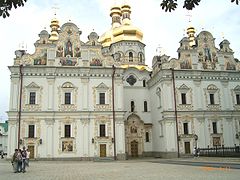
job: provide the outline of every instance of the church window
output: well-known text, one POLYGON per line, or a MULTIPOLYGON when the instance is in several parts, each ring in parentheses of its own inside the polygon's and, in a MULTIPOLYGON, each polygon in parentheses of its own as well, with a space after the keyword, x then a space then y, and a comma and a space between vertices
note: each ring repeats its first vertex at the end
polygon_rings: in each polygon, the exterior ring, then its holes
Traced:
POLYGON ((146 80, 143 80, 143 87, 146 87, 146 80))
POLYGON ((105 124, 100 124, 100 137, 105 137, 106 135, 106 128, 105 124))
POLYGON ((212 122, 213 134, 217 134, 217 122, 212 122))
POLYGON ((146 142, 150 142, 149 137, 149 132, 146 132, 145 134, 145 138, 146 142))
POLYGON ((144 101, 144 112, 147 112, 148 110, 148 108, 147 101, 144 101))
POLYGON ((240 105, 240 94, 236 94, 236 104, 239 105, 240 105))
POLYGON ((134 112, 135 108, 135 106, 134 101, 131 101, 131 112, 134 112))
POLYGON ((186 93, 181 93, 181 96, 182 104, 186 104, 186 93))
POLYGON ((99 93, 99 104, 105 104, 105 93, 99 93))
POLYGON ((36 125, 29 125, 28 128, 28 137, 30 138, 34 138, 35 134, 34 136, 35 126, 36 125))
POLYGON ((156 95, 158 96, 158 108, 162 107, 161 106, 161 89, 158 87, 156 91, 156 95))
POLYGON ((133 62, 133 53, 131 52, 129 52, 129 62, 133 62))
POLYGON ((161 121, 159 124, 159 135, 160 137, 163 136, 163 123, 161 121))
POLYGON ((143 61, 143 55, 141 54, 139 54, 139 60, 141 64, 143 61))
POLYGON ((65 125, 64 132, 64 137, 67 138, 71 137, 71 125, 65 125))
POLYGON ((184 134, 189 134, 188 125, 188 123, 183 123, 183 126, 184 134))
POLYGON ((214 105, 215 104, 214 99, 214 94, 209 94, 210 102, 211 105, 214 105))
POLYGON ((93 41, 92 44, 92 46, 95 46, 95 41, 93 41))
POLYGON ((137 80, 134 75, 130 75, 126 80, 127 81, 129 85, 133 86, 137 81, 137 80))
POLYGON ((36 104, 36 92, 30 92, 29 100, 29 104, 36 104))
POLYGON ((65 94, 65 102, 64 100, 65 104, 71 104, 71 93, 67 92, 65 94))

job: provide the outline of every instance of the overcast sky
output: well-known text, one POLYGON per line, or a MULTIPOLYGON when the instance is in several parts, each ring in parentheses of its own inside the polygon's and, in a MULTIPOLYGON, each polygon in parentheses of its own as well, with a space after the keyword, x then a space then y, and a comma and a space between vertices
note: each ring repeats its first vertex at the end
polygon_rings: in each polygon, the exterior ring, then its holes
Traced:
MULTIPOLYGON (((45 0, 28 0, 24 7, 13 9, 10 13, 10 17, 5 19, 0 18, 0 83, 0 121, 7 120, 7 115, 10 92, 10 74, 7 66, 13 65, 14 54, 15 50, 19 49, 21 43, 27 46, 27 52, 32 54, 34 51, 34 44, 38 38, 39 32, 45 28, 50 32, 50 22, 53 17, 54 11, 52 7, 58 6, 57 15, 61 25, 70 20, 77 25, 82 32, 81 40, 86 42, 88 34, 94 29, 100 36, 111 27, 111 19, 109 15, 110 8, 114 3, 121 4, 122 0, 45 0)), ((173 57, 177 57, 177 49, 179 46, 179 42, 185 35, 185 30, 189 25, 188 18, 188 12, 182 8, 183 4, 183 0, 179 0, 179 7, 175 12, 167 13, 161 10, 160 5, 161 0, 129 0, 132 10, 131 18, 133 25, 141 29, 144 34, 143 40, 146 45, 145 49, 146 59, 146 64, 151 65, 152 58, 156 53, 156 49, 160 46, 162 52, 173 57)), ((215 1, 203 0, 191 13, 192 24, 196 29, 198 33, 203 30, 210 31, 215 39, 217 49, 223 38, 230 40, 230 46, 235 53, 235 57, 240 59, 240 40, 239 36, 240 30, 240 6, 238 6, 228 0, 221 0, 215 1)))

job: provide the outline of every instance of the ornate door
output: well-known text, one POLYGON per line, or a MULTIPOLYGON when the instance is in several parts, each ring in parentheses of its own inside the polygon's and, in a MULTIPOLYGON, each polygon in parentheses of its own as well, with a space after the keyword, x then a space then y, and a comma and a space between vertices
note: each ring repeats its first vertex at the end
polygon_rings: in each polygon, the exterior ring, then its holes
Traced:
POLYGON ((28 149, 30 153, 30 157, 28 158, 33 159, 34 159, 34 147, 35 146, 32 145, 28 146, 28 149))
POLYGON ((135 140, 131 142, 131 156, 134 157, 138 157, 138 142, 135 140))
POLYGON ((100 144, 100 157, 106 157, 106 144, 100 144))

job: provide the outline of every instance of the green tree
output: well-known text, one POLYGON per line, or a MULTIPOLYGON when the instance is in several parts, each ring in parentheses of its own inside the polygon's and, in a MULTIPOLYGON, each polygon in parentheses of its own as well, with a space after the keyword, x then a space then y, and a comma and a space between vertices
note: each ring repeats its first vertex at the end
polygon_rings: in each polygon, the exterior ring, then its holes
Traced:
POLYGON ((28 0, 0 0, 0 17, 1 15, 4 19, 5 18, 10 16, 9 11, 14 7, 16 9, 18 7, 24 6, 24 3, 28 0))
MULTIPOLYGON (((166 13, 167 11, 171 12, 172 10, 174 11, 177 7, 178 3, 177 0, 162 0, 161 4, 160 5, 164 11, 165 9, 166 13)), ((191 9, 195 8, 195 6, 198 6, 201 1, 202 0, 184 0, 184 3, 183 8, 186 8, 188 10, 193 10, 191 9)), ((238 6, 239 4, 239 0, 231 0, 232 4, 233 3, 235 2, 238 6)))

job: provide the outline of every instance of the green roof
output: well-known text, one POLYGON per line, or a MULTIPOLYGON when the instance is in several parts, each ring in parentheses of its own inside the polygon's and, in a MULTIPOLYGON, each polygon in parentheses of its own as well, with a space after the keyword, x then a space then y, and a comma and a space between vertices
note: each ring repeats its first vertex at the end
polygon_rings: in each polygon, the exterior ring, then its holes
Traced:
POLYGON ((0 123, 0 127, 1 125, 3 127, 5 132, 9 131, 8 130, 8 121, 3 122, 5 123, 0 123))

